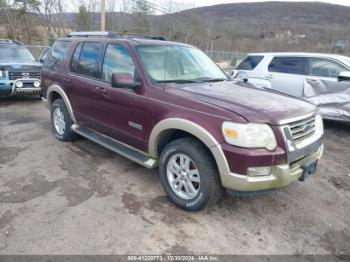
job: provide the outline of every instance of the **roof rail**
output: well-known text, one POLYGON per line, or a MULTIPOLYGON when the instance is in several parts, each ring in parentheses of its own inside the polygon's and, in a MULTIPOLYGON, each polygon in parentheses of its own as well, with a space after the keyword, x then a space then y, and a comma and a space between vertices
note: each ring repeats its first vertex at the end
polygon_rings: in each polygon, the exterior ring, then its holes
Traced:
POLYGON ((92 31, 90 32, 72 32, 67 35, 69 37, 121 37, 117 33, 104 31, 92 31))
POLYGON ((160 36, 145 35, 133 33, 120 33, 120 34, 129 38, 135 38, 146 39, 159 40, 164 41, 168 41, 166 37, 160 36))
POLYGON ((24 44, 20 42, 15 40, 7 39, 0 39, 0 43, 13 44, 22 45, 24 44))
POLYGON ((121 33, 102 31, 92 31, 90 32, 72 32, 67 35, 67 37, 101 37, 120 38, 131 38, 148 39, 166 41, 168 40, 165 37, 161 36, 155 36, 145 35, 133 33, 129 33, 125 32, 121 33))

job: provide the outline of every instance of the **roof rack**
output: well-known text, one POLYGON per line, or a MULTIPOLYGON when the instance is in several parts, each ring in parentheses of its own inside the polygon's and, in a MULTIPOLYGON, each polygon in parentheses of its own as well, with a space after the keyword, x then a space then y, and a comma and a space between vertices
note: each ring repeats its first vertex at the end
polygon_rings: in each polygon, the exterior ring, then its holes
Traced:
POLYGON ((148 39, 155 40, 168 41, 166 37, 160 36, 145 35, 133 33, 131 33, 125 32, 127 33, 122 33, 120 34, 129 38, 133 38, 148 39))
POLYGON ((88 32, 72 32, 67 35, 69 37, 118 37, 119 35, 113 32, 95 31, 92 31, 88 32))
POLYGON ((20 42, 15 40, 7 39, 0 39, 0 44, 11 44, 24 45, 20 42))
POLYGON ((124 32, 122 33, 111 32, 97 31, 92 31, 90 32, 72 32, 67 35, 67 37, 100 37, 119 38, 129 38, 148 39, 166 41, 168 40, 165 37, 161 36, 154 36, 146 35, 131 33, 124 32))

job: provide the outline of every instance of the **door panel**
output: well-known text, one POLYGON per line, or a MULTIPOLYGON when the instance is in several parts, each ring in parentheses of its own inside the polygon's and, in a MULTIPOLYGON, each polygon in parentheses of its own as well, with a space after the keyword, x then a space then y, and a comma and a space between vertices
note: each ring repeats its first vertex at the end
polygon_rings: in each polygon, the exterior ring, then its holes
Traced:
POLYGON ((268 71, 266 77, 271 83, 271 88, 277 91, 298 97, 302 97, 304 80, 307 70, 307 59, 302 57, 274 57, 268 67, 268 71))
POLYGON ((96 78, 97 76, 98 60, 100 55, 102 44, 100 43, 84 42, 78 44, 74 53, 70 68, 71 73, 69 75, 65 80, 68 84, 69 88, 69 98, 72 102, 73 110, 77 120, 80 124, 93 128, 96 127, 96 123, 95 118, 96 118, 94 102, 95 88, 99 82, 96 78))
POLYGON ((71 74, 69 75, 70 81, 70 85, 68 93, 69 99, 71 102, 75 116, 79 124, 92 128, 95 127, 95 123, 94 118, 95 120, 94 99, 94 87, 93 83, 98 81, 93 79, 81 77, 81 76, 71 74))
POLYGON ((331 94, 349 92, 350 83, 345 81, 338 81, 338 77, 340 73, 345 71, 349 71, 349 69, 337 62, 329 59, 323 58, 308 58, 309 75, 305 77, 304 88, 304 96, 307 97, 324 94, 331 94))
POLYGON ((131 56, 127 47, 120 44, 107 44, 102 66, 101 79, 95 91, 95 109, 96 121, 98 121, 98 131, 108 135, 122 142, 143 150, 147 150, 147 138, 145 132, 145 128, 149 122, 151 109, 151 105, 144 96, 144 86, 136 90, 117 88, 113 88, 110 82, 112 73, 128 73, 132 75, 136 81, 138 79, 137 72, 133 58, 131 56))
POLYGON ((348 120, 350 117, 350 110, 349 106, 350 102, 350 82, 342 81, 338 81, 338 75, 342 72, 350 70, 338 62, 324 58, 309 58, 309 75, 305 80, 303 98, 316 105, 319 107, 320 111, 324 118, 340 120, 348 120))
POLYGON ((271 88, 277 91, 297 97, 301 97, 303 92, 303 88, 304 78, 305 76, 289 74, 279 73, 269 73, 268 78, 271 84, 271 88))

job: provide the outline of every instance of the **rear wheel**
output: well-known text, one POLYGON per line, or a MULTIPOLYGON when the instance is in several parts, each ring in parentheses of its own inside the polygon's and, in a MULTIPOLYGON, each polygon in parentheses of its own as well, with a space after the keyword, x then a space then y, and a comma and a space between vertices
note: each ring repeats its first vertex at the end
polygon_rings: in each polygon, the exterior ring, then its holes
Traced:
POLYGON ((69 141, 75 141, 78 135, 71 130, 71 127, 73 123, 63 100, 61 99, 57 99, 52 103, 51 112, 51 118, 52 128, 55 135, 57 139, 64 142, 69 141))
POLYGON ((195 139, 191 138, 182 138, 171 142, 162 152, 160 160, 160 178, 163 186, 170 200, 180 207, 189 211, 197 211, 211 205, 215 204, 221 195, 221 186, 218 172, 213 159, 209 151, 202 143, 195 139))

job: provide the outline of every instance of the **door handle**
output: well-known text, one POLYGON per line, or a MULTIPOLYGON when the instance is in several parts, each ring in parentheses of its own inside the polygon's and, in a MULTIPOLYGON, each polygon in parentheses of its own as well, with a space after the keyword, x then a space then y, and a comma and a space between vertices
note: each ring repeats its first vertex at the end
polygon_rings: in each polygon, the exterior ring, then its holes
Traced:
POLYGON ((310 84, 318 84, 318 81, 314 79, 306 79, 306 81, 310 84))
POLYGON ((99 94, 107 94, 107 92, 105 88, 101 87, 96 87, 96 92, 99 94))
POLYGON ((68 77, 64 77, 63 80, 65 82, 70 83, 71 81, 72 80, 68 77))
POLYGON ((268 79, 273 79, 273 75, 271 74, 267 74, 265 77, 268 79))

